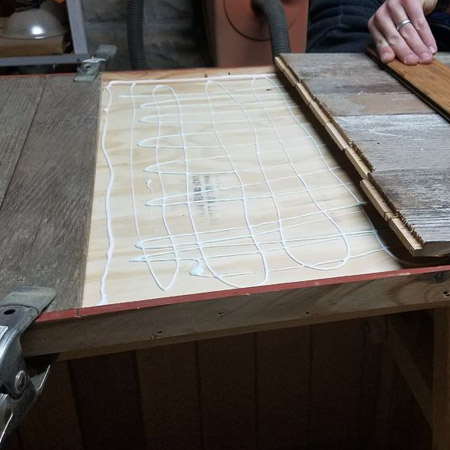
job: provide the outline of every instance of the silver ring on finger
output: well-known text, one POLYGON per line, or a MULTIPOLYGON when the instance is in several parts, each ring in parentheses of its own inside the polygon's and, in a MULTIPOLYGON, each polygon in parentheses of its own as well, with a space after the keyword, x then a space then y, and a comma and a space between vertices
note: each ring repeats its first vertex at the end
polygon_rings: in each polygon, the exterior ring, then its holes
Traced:
POLYGON ((408 18, 407 18, 396 24, 396 28, 398 32, 402 27, 403 27, 408 24, 412 23, 410 19, 408 18))

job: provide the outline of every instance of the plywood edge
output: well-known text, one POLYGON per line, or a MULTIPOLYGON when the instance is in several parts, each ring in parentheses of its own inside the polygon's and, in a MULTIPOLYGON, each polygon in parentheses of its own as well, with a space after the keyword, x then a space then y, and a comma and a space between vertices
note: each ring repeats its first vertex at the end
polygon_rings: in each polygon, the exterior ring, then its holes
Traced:
MULTIPOLYGON (((206 67, 204 68, 174 69, 167 69, 131 71, 113 71, 103 72, 101 76, 102 84, 106 86, 109 82, 130 81, 157 80, 168 79, 173 80, 191 78, 202 78, 241 75, 249 75, 249 68, 240 68, 236 67, 228 68, 216 68, 206 67)), ((252 68, 251 74, 273 74, 275 71, 273 66, 256 66, 252 68)))
POLYGON ((361 178, 361 185, 363 190, 376 209, 403 244, 413 256, 442 256, 450 252, 450 244, 445 242, 436 242, 424 244, 418 238, 411 226, 404 220, 399 212, 394 210, 388 203, 384 195, 370 179, 372 170, 368 163, 362 158, 357 148, 329 115, 326 107, 319 102, 309 90, 306 85, 290 67, 286 65, 282 57, 276 57, 275 62, 278 68, 299 93, 302 99, 310 109, 336 144, 346 155, 348 159, 356 170, 361 178))
POLYGON ((27 356, 50 354, 66 354, 72 352, 94 352, 98 349, 129 346, 129 348, 144 345, 149 347, 246 333, 389 314, 406 311, 448 306, 448 292, 450 288, 450 266, 436 266, 350 277, 330 280, 331 284, 311 284, 301 290, 297 286, 268 292, 256 292, 252 295, 236 292, 234 296, 200 300, 192 297, 189 301, 155 305, 152 300, 131 309, 129 304, 102 306, 91 311, 79 310, 75 317, 58 320, 36 322, 24 335, 22 341, 24 351, 27 356), (325 300, 330 298, 339 298, 337 305, 325 300))

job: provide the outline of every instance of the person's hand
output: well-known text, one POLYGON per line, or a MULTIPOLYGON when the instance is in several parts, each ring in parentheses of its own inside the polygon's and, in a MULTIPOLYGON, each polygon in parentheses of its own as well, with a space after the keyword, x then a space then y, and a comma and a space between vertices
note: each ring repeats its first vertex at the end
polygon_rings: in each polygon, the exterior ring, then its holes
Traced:
POLYGON ((381 62, 389 62, 396 58, 405 64, 412 65, 419 63, 430 63, 437 50, 436 42, 425 18, 436 6, 437 0, 387 0, 369 20, 368 27, 373 37, 381 62))

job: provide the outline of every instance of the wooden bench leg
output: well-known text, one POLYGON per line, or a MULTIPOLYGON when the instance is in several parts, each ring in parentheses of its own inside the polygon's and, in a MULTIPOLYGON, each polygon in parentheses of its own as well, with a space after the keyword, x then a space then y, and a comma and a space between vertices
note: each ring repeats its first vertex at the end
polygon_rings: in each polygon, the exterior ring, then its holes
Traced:
POLYGON ((433 390, 433 450, 450 450, 450 308, 440 308, 435 310, 434 315, 434 361, 433 390))

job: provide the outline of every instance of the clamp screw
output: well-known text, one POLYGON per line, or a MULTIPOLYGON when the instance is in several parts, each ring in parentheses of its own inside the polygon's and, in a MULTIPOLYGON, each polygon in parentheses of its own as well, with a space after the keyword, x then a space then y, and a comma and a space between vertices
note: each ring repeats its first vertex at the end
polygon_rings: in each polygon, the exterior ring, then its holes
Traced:
POLYGON ((16 395, 20 395, 23 391, 26 385, 27 376, 24 370, 19 370, 21 371, 18 371, 15 377, 15 384, 14 386, 16 395))

